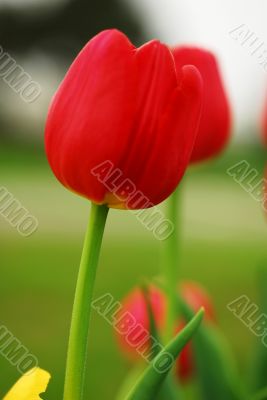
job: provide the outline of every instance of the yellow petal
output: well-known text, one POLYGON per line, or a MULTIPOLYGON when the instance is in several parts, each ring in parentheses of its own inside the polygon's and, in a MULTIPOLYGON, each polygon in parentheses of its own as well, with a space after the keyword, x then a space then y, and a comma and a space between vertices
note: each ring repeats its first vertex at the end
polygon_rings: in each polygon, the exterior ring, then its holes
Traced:
POLYGON ((8 393, 3 400, 40 400, 39 394, 44 393, 48 385, 50 378, 50 374, 47 372, 39 368, 35 368, 31 370, 21 377, 8 393))

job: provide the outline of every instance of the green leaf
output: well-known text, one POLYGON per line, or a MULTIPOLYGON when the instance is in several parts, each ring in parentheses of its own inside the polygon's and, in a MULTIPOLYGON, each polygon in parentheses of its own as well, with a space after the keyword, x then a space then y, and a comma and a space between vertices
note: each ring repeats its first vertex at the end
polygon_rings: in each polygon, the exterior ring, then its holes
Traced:
MULTIPOLYGON (((164 399, 173 400, 180 400, 182 399, 181 395, 178 391, 178 381, 176 386, 171 375, 168 375, 168 376, 163 384, 161 389, 157 397, 158 400, 166 400, 164 399)), ((157 328, 151 303, 149 296, 149 291, 148 287, 145 283, 142 287, 143 294, 145 301, 149 319, 150 334, 158 343, 162 344, 162 342, 157 328)), ((156 346, 155 349, 154 354, 152 354, 151 360, 153 360, 155 356, 159 353, 159 347, 156 346)))
POLYGON ((197 314, 177 336, 155 357, 149 366, 126 398, 126 400, 154 400, 167 376, 181 351, 196 332, 203 318, 204 311, 202 308, 197 314))
POLYGON ((125 400, 126 397, 131 389, 135 384, 142 374, 144 372, 145 368, 144 364, 137 364, 135 367, 130 370, 123 382, 123 383, 120 388, 119 392, 116 397, 116 400, 125 400))
POLYGON ((263 389, 251 398, 251 400, 266 400, 267 398, 267 388, 265 388, 263 389))
MULTIPOLYGON (((159 334, 153 312, 152 307, 149 296, 149 290, 147 285, 143 283, 142 288, 142 290, 147 310, 148 314, 150 335, 159 343, 161 343, 160 335, 159 334)), ((154 352, 151 356, 151 361, 156 356, 158 351, 158 347, 155 347, 154 352)))
MULTIPOLYGON (((267 349, 262 342, 260 337, 255 337, 255 345, 253 349, 253 353, 249 365, 249 375, 250 385, 253 391, 257 391, 261 389, 266 386, 267 382, 267 349)), ((267 295, 266 297, 267 289, 267 271, 266 264, 267 266, 267 261, 261 264, 258 268, 257 275, 257 279, 259 299, 258 303, 259 307, 259 311, 258 316, 261 314, 267 314, 267 295)))
MULTIPOLYGON (((129 392, 145 369, 144 365, 139 364, 133 368, 127 376, 121 387, 119 392, 115 400, 123 400, 129 392)), ((161 344, 160 336, 157 329, 155 320, 151 304, 148 293, 148 285, 142 284, 142 289, 148 313, 150 330, 150 335, 161 344)), ((181 398, 177 396, 177 391, 175 390, 173 381, 168 377, 164 383, 162 389, 157 397, 158 400, 178 400, 181 398)), ((152 354, 151 361, 157 354, 158 348, 156 345, 154 354, 152 354)))
MULTIPOLYGON (((243 400, 247 398, 245 394, 234 364, 232 357, 227 344, 217 329, 209 323, 210 324, 202 324, 199 330, 193 339, 194 353, 196 358, 197 374, 199 381, 201 393, 204 400, 243 400)), ((178 306, 180 311, 188 321, 193 316, 193 312, 187 304, 178 295, 178 306)))

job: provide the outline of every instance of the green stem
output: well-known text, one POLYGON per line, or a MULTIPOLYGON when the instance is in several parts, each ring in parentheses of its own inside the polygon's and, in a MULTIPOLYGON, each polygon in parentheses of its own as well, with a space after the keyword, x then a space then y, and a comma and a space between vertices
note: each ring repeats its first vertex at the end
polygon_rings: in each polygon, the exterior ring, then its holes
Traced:
POLYGON ((64 394, 64 400, 81 400, 83 395, 85 369, 87 354, 88 335, 93 294, 94 285, 101 246, 108 210, 107 206, 99 206, 92 203, 90 218, 85 239, 76 289, 73 310, 69 342, 66 371, 64 394))
POLYGON ((170 220, 173 224, 174 228, 173 232, 169 238, 164 241, 163 246, 162 269, 163 276, 165 277, 168 297, 168 306, 166 326, 166 339, 169 340, 174 336, 174 325, 177 318, 176 300, 177 286, 178 275, 180 230, 179 226, 180 216, 180 187, 178 187, 175 192, 171 195, 167 201, 166 214, 166 218, 170 220))

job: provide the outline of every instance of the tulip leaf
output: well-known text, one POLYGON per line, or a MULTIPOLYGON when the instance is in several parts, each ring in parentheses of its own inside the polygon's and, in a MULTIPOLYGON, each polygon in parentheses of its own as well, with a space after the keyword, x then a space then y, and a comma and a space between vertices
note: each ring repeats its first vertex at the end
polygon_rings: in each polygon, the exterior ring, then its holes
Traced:
POLYGON ((251 400, 266 400, 267 398, 267 389, 266 387, 259 392, 253 396, 252 396, 251 400))
MULTIPOLYGON (((147 285, 143 285, 142 288, 143 294, 145 301, 149 320, 150 334, 157 342, 161 344, 162 342, 157 328, 151 303, 149 296, 149 290, 147 285)), ((161 400, 169 399, 167 400, 177 400, 181 399, 181 395, 178 396, 178 381, 175 386, 172 376, 168 374, 168 376, 163 384, 159 394, 156 399, 161 400)), ((156 346, 154 352, 152 355, 152 360, 157 355, 159 351, 159 347, 156 346)))
MULTIPOLYGON (((120 389, 119 393, 116 398, 116 400, 122 400, 124 399, 140 376, 144 371, 144 365, 138 365, 130 371, 120 389)), ((153 311, 149 297, 148 286, 145 284, 142 285, 142 290, 145 301, 149 319, 150 335, 159 343, 161 343, 160 337, 157 329, 153 311)), ((174 384, 170 378, 170 376, 168 376, 161 389, 157 397, 157 400, 180 400, 174 387, 174 384)), ((155 346, 155 353, 151 355, 151 361, 156 356, 159 348, 158 346, 155 346)))
MULTIPOLYGON (((267 377, 267 350, 266 346, 262 343, 261 337, 256 337, 255 345, 253 349, 253 353, 251 361, 249 364, 249 375, 250 385, 253 391, 257 391, 261 389, 266 386, 267 382, 266 375, 267 377)), ((266 266, 267 262, 266 260, 266 264, 264 263, 258 267, 257 277, 259 300, 257 303, 259 303, 259 312, 257 316, 267 314, 267 295, 266 297, 267 289, 267 270, 266 266)))
MULTIPOLYGON (((125 399, 132 387, 133 387, 144 371, 144 364, 138 365, 131 369, 124 380, 116 397, 116 400, 125 400, 125 399)), ((180 400, 181 398, 180 394, 173 386, 173 381, 169 380, 170 376, 168 376, 163 384, 161 389, 156 397, 157 400, 180 400)))
MULTIPOLYGON (((197 374, 199 381, 201 393, 204 400, 243 400, 247 398, 245 394, 227 344, 217 329, 210 323, 202 324, 202 325, 193 339, 194 352, 196 359, 197 374)), ((180 311, 187 320, 191 318, 194 313, 179 295, 177 305, 180 311)))
MULTIPOLYGON (((151 303, 149 296, 149 290, 147 285, 143 283, 142 287, 142 291, 145 302, 148 315, 150 335, 159 343, 161 343, 161 341, 159 333, 157 328, 151 303)), ((158 347, 155 347, 154 352, 151 356, 151 361, 156 356, 158 351, 158 347)))
POLYGON ((126 397, 131 389, 135 384, 142 374, 144 372, 145 368, 145 367, 143 363, 142 364, 138 364, 131 369, 128 373, 121 386, 119 392, 116 397, 116 400, 125 400, 126 397))
POLYGON ((155 357, 131 391, 125 400, 154 400, 160 390, 162 385, 167 377, 178 356, 182 350, 196 332, 203 318, 204 311, 202 308, 196 315, 176 337, 155 357))

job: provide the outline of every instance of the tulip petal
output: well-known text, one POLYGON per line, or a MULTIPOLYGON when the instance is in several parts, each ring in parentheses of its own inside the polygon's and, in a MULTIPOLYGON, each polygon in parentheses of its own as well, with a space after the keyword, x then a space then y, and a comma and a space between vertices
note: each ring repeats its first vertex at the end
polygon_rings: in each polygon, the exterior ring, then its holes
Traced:
POLYGON ((163 113, 175 87, 177 87, 177 80, 174 62, 172 55, 169 49, 158 41, 154 40, 144 45, 136 51, 135 60, 138 78, 138 85, 136 88, 136 115, 133 127, 132 137, 129 138, 129 149, 125 157, 124 167, 124 171, 129 177, 138 186, 139 179, 143 172, 144 167, 155 144, 155 133, 157 130, 160 117, 163 113), (134 172, 132 166, 133 162, 135 166, 134 172))
POLYGON ((191 162, 197 162, 216 155, 223 149, 228 141, 230 136, 231 120, 231 116, 229 104, 224 87, 216 58, 212 53, 203 49, 194 47, 176 47, 173 51, 175 62, 177 69, 181 68, 184 65, 192 64, 198 69, 202 76, 204 85, 203 110, 199 126, 199 130, 191 158, 191 162))
POLYGON ((45 392, 47 388, 50 378, 50 374, 47 372, 39 368, 35 368, 20 378, 4 398, 4 400, 38 400, 42 399, 39 396, 40 394, 45 392))
POLYGON ((169 196, 179 183, 183 176, 191 156, 198 129, 202 104, 202 96, 203 90, 202 83, 202 79, 197 69, 192 66, 184 66, 179 73, 180 80, 178 88, 174 91, 162 117, 154 141, 154 145, 149 158, 143 169, 142 180, 140 183, 140 190, 145 189, 148 176, 150 176, 150 199, 154 205, 159 203, 169 196), (169 181, 169 186, 164 183, 169 181))
POLYGON ((136 85, 135 78, 134 55, 135 47, 131 44, 126 36, 116 30, 111 30, 100 33, 85 46, 70 68, 54 99, 49 112, 46 130, 46 150, 50 164, 57 178, 67 187, 81 194, 87 193, 88 197, 99 203, 104 201, 105 188, 91 173, 91 169, 109 159, 115 166, 125 151, 133 118, 135 101, 133 93, 136 85))

